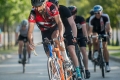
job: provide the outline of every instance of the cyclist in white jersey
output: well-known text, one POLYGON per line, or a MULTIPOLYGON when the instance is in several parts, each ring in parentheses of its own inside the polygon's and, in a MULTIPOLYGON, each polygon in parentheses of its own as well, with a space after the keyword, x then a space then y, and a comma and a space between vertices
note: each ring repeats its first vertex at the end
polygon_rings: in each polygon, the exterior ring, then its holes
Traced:
MULTIPOLYGON (((28 41, 27 34, 28 32, 28 21, 29 20, 25 19, 20 23, 21 24, 17 26, 16 31, 16 44, 17 42, 19 46, 18 53, 19 58, 18 63, 21 63, 22 59, 21 60, 22 56, 21 53, 22 55, 22 48, 24 43, 23 42, 24 38, 25 39, 28 41)), ((28 58, 28 63, 30 58, 30 53, 31 53, 29 48, 27 45, 28 58)), ((28 42, 27 41, 27 43, 28 46, 28 42)))
MULTIPOLYGON (((94 35, 103 34, 107 34, 105 33, 109 34, 109 37, 111 37, 112 31, 110 23, 110 20, 108 14, 103 14, 102 10, 103 12, 103 10, 102 6, 98 5, 95 5, 93 9, 94 10, 94 14, 96 14, 90 17, 89 26, 90 27, 89 31, 89 35, 93 34, 94 35)), ((106 72, 110 72, 109 61, 109 53, 107 47, 107 38, 105 38, 107 37, 103 38, 103 52, 106 64, 106 72)), ((93 49, 94 52, 93 59, 96 59, 98 56, 98 47, 99 49, 98 43, 98 39, 96 38, 97 39, 93 39, 93 45, 94 51, 93 49)))

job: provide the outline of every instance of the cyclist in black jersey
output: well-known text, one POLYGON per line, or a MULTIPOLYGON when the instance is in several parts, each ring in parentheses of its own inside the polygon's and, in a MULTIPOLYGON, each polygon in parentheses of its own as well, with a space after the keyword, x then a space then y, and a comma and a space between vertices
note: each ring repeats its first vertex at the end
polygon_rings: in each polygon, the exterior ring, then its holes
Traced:
MULTIPOLYGON (((89 20, 92 15, 94 15, 94 12, 92 8, 89 13, 90 13, 90 16, 86 19, 86 23, 87 31, 89 31, 89 20)), ((92 59, 92 44, 93 43, 89 42, 88 47, 89 51, 88 53, 88 57, 91 61, 92 59)))
POLYGON ((48 1, 52 2, 58 6, 59 12, 63 23, 65 28, 65 33, 63 34, 67 37, 64 37, 68 40, 67 41, 68 46, 67 47, 71 57, 73 61, 76 68, 76 72, 77 74, 78 80, 81 80, 81 76, 80 72, 79 67, 78 59, 75 53, 75 49, 74 42, 76 42, 77 32, 76 24, 75 23, 71 13, 68 8, 62 5, 58 5, 58 0, 50 0, 48 1))
MULTIPOLYGON (((101 5, 95 5, 93 9, 94 10, 94 14, 96 15, 91 16, 89 22, 90 29, 89 30, 89 35, 94 34, 92 35, 104 34, 108 33, 109 35, 109 37, 111 37, 112 29, 110 24, 110 20, 108 14, 103 14, 102 10, 103 12, 103 9, 101 5)), ((109 53, 107 49, 107 38, 105 38, 107 37, 103 38, 103 51, 106 64, 106 72, 110 72, 109 61, 109 53)), ((97 39, 93 39, 93 44, 94 52, 93 59, 96 59, 98 56, 98 47, 99 49, 98 44, 98 39, 96 38, 97 39)))
POLYGON ((76 23, 77 31, 77 38, 82 38, 78 40, 78 43, 80 47, 83 57, 83 62, 85 66, 86 78, 90 78, 90 73, 88 69, 88 59, 86 51, 86 41, 85 40, 89 41, 88 40, 88 36, 87 32, 85 19, 81 16, 76 15, 77 13, 77 7, 75 6, 70 6, 68 7, 72 14, 75 22, 76 23), (84 38, 85 38, 85 39, 84 40, 84 38))

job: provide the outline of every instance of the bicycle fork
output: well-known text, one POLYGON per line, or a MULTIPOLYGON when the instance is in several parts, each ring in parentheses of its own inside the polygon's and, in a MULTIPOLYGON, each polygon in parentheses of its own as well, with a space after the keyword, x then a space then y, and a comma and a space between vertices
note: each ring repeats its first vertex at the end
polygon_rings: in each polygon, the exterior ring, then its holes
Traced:
POLYGON ((60 54, 59 48, 54 48, 54 52, 55 50, 58 58, 58 62, 60 66, 60 72, 61 80, 65 80, 64 75, 63 64, 62 60, 63 62, 63 58, 60 54))

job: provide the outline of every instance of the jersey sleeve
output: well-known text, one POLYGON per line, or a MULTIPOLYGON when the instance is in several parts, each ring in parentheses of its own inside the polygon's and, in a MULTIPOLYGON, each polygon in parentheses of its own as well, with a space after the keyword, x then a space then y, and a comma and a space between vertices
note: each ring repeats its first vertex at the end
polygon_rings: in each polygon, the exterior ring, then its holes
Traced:
POLYGON ((108 14, 106 14, 107 18, 107 23, 110 23, 110 19, 108 14))
POLYGON ((35 9, 31 10, 28 20, 30 22, 36 23, 34 22, 36 22, 35 17, 35 10, 33 10, 35 9))
POLYGON ((81 16, 77 17, 79 18, 79 22, 81 25, 85 23, 85 19, 81 16))
POLYGON ((62 7, 64 8, 63 11, 64 9, 63 13, 64 11, 64 16, 67 18, 71 17, 72 15, 70 11, 67 7, 62 7))
POLYGON ((51 3, 51 5, 47 6, 47 8, 51 16, 55 16, 59 14, 59 12, 57 6, 55 6, 55 5, 51 3))
POLYGON ((94 15, 90 17, 89 22, 89 27, 93 27, 92 21, 95 16, 94 15))

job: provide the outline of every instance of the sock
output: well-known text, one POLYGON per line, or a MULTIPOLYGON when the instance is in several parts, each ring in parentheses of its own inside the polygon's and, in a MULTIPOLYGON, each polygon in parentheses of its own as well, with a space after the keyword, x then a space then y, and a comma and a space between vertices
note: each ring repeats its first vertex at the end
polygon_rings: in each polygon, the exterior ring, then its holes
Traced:
POLYGON ((81 77, 80 71, 79 67, 76 67, 76 69, 77 77, 81 77))
MULTIPOLYGON (((66 48, 63 52, 62 50, 61 53, 63 57, 66 61, 69 60, 68 55, 67 57, 66 48)), ((61 42, 61 46, 65 48, 64 42, 61 42)))
POLYGON ((109 66, 109 62, 105 62, 107 63, 105 64, 109 66))
POLYGON ((21 59, 21 54, 19 54, 19 59, 21 59))

